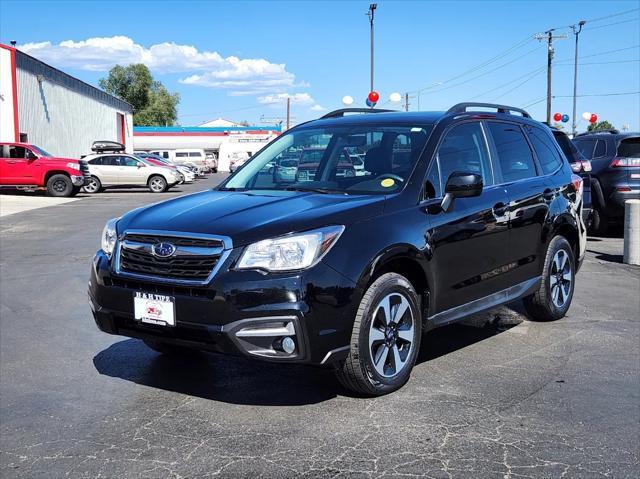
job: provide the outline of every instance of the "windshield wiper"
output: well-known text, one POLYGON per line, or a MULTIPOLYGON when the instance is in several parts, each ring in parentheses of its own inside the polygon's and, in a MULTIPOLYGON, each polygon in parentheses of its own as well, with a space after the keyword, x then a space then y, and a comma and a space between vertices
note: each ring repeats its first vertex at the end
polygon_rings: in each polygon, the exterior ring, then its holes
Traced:
POLYGON ((340 191, 336 190, 331 190, 318 188, 297 186, 291 186, 284 188, 284 190, 289 191, 312 192, 314 193, 325 194, 340 192, 341 193, 340 191))

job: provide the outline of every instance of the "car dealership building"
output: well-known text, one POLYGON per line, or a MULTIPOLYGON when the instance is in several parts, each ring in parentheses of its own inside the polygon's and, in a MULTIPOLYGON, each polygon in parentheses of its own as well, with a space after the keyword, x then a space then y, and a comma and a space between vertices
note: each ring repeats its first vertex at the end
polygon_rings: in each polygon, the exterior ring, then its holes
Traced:
POLYGON ((111 140, 123 143, 128 151, 133 151, 133 136, 132 105, 36 59, 13 47, 0 44, 0 141, 32 143, 57 156, 78 158, 89 153, 92 143, 97 140, 111 140))

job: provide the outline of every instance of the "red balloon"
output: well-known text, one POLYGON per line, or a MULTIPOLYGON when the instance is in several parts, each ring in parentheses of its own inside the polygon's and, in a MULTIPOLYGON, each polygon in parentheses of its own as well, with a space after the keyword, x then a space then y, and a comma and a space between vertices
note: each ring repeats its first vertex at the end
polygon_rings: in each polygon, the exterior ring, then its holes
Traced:
POLYGON ((368 98, 371 103, 377 103, 380 97, 377 91, 372 91, 368 94, 368 98))
POLYGON ((598 118, 596 114, 591 114, 591 116, 589 120, 590 123, 596 123, 598 118))
POLYGON ((554 120, 558 122, 561 121, 562 117, 562 114, 560 113, 555 113, 553 117, 554 120))

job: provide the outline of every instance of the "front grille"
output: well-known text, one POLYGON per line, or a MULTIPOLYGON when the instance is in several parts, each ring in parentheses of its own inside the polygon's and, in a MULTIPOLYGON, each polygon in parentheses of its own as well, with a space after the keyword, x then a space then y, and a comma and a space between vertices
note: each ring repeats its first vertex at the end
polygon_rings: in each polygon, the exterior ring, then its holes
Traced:
POLYGON ((163 236, 132 233, 128 233, 125 239, 132 241, 149 244, 154 244, 162 242, 169 242, 176 246, 183 246, 209 248, 216 248, 223 247, 223 243, 220 239, 206 238, 191 238, 187 237, 163 236))
POLYGON ((82 173, 85 178, 90 178, 90 173, 87 161, 81 160, 79 162, 80 170, 81 174, 82 173))
POLYGON ((223 240, 216 238, 200 238, 131 232, 133 233, 126 233, 119 246, 118 265, 118 272, 157 278, 163 280, 189 281, 200 283, 206 282, 221 259, 224 246, 223 240), (162 242, 168 242, 176 247, 175 253, 169 257, 160 257, 154 254, 152 246, 162 242))

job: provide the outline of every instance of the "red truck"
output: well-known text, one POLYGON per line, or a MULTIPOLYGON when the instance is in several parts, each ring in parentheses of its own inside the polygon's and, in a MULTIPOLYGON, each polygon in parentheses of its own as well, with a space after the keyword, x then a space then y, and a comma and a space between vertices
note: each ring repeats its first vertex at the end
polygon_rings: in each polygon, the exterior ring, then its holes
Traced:
POLYGON ((77 194, 90 176, 88 167, 86 162, 82 160, 58 157, 53 156, 35 145, 22 143, 0 143, 0 188, 11 188, 32 191, 39 189, 46 189, 47 195, 61 197, 73 196, 77 194))

